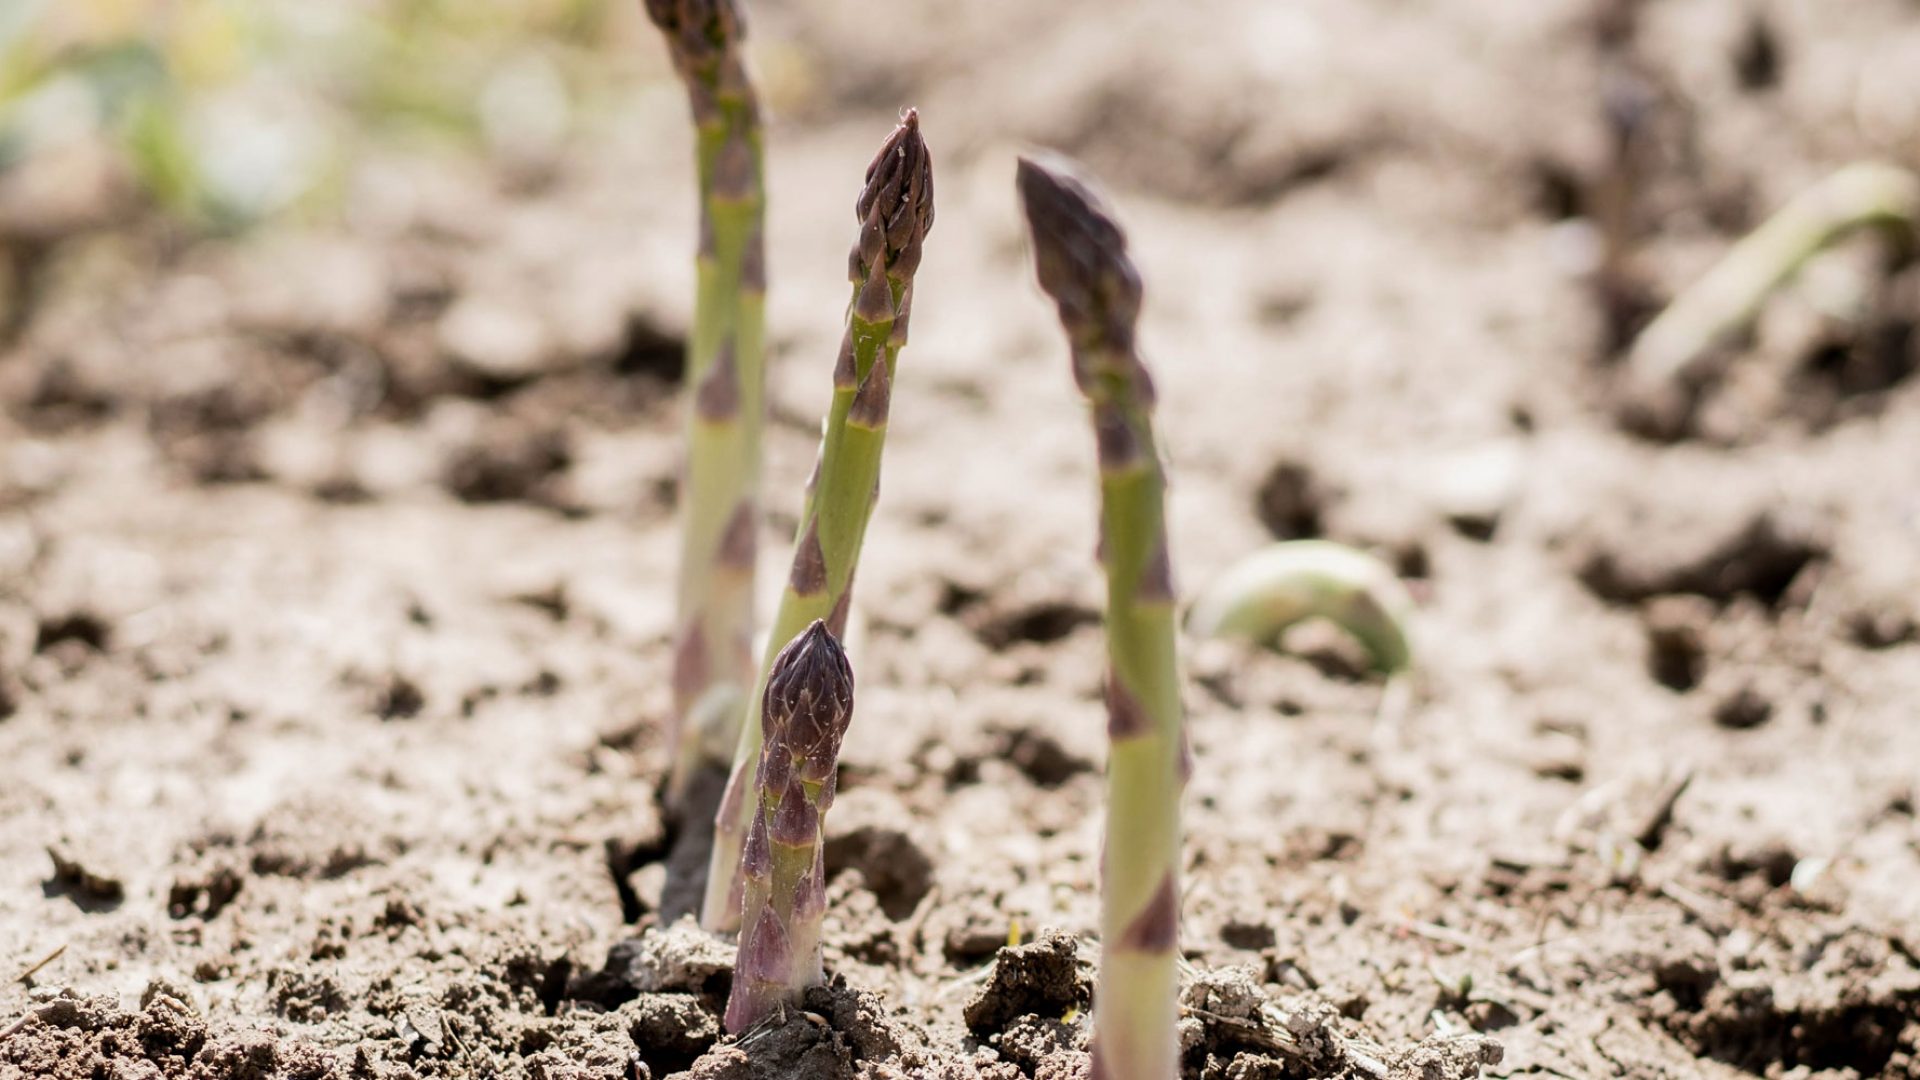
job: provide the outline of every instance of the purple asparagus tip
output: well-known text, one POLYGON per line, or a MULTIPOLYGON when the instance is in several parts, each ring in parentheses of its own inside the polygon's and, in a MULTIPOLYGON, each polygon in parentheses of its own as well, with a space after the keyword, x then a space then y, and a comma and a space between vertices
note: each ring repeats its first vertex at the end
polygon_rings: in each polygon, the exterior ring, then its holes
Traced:
POLYGON ((1126 237, 1103 199, 1079 175, 1070 163, 1052 156, 1044 160, 1022 156, 1018 162, 1016 183, 1032 235, 1039 283, 1059 306, 1061 319, 1076 342, 1095 343, 1113 349, 1130 350, 1141 301, 1142 281, 1127 251, 1126 237))
POLYGON ((934 201, 931 157, 921 133, 917 110, 909 108, 875 155, 866 172, 865 183, 854 206, 861 230, 850 261, 859 281, 874 276, 877 270, 896 279, 910 279, 920 260, 922 244, 934 221, 934 201))
POLYGON ((854 686, 853 672, 846 653, 822 620, 815 620, 777 655, 770 669, 764 700, 764 714, 771 727, 778 727, 778 739, 796 760, 802 774, 810 777, 837 760, 840 744, 851 718, 854 686))
POLYGON ((737 0, 645 0, 644 6, 651 21, 669 36, 676 53, 683 49, 693 55, 714 51, 741 36, 744 29, 744 17, 737 0))

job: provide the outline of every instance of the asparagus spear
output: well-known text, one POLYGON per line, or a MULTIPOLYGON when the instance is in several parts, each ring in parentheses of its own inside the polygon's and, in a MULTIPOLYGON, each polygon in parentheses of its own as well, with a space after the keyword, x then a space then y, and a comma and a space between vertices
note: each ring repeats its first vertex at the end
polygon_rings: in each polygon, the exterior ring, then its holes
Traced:
POLYGON ((1097 195, 1061 169, 1022 158, 1016 180, 1029 224, 1040 285, 1055 301, 1070 344, 1075 381, 1090 402, 1101 476, 1100 556, 1107 573, 1108 702, 1110 749, 1103 881, 1102 958, 1096 991, 1092 1075, 1097 1080, 1169 1080, 1176 1075, 1175 1005, 1181 793, 1187 768, 1175 652, 1174 601, 1164 514, 1165 477, 1153 433, 1154 388, 1134 344, 1142 287, 1120 228, 1097 195))
MULTIPOLYGON (((769 636, 766 672, 771 670, 774 651, 817 618, 837 634, 844 632, 856 565, 878 487, 892 387, 898 355, 907 338, 913 279, 934 214, 931 163, 915 111, 908 110, 869 166, 855 209, 860 228, 848 262, 853 294, 833 378, 834 393, 800 525, 790 577, 769 636)), ((754 711, 741 727, 730 779, 718 813, 701 923, 712 931, 733 930, 739 922, 741 847, 751 815, 751 769, 761 752, 761 725, 754 711)), ((757 695, 748 708, 760 709, 757 695)))
POLYGON ((1626 411, 1629 424, 1666 436, 1685 426, 1690 381, 1696 374, 1695 365, 1716 344, 1752 323, 1771 294, 1817 254, 1857 230, 1872 227, 1884 232, 1903 248, 1911 248, 1920 236, 1920 177, 1900 167, 1874 162, 1857 162, 1844 167, 1794 198, 1735 246, 1697 282, 1684 291, 1643 330, 1632 345, 1626 360, 1626 411))
POLYGON ((1329 541, 1303 540, 1273 544, 1235 564, 1203 592, 1188 613, 1188 630, 1202 637, 1233 635, 1273 643, 1287 627, 1312 618, 1326 618, 1347 631, 1367 650, 1377 670, 1391 677, 1413 662, 1408 623, 1413 607, 1411 598, 1391 568, 1369 554, 1329 541))
POLYGON ((724 767, 751 676, 756 535, 764 401, 764 206, 762 134, 757 98, 743 63, 744 18, 736 0, 645 0, 649 16, 662 32, 688 93, 696 136, 701 211, 695 311, 686 367, 689 395, 673 687, 674 725, 668 804, 680 807, 692 777, 705 766, 716 773, 724 767))
POLYGON ((820 929, 825 905, 821 826, 835 792, 837 756, 852 713, 854 677, 843 648, 822 620, 816 619, 774 658, 762 700, 761 717, 763 744, 754 782, 758 795, 743 858, 743 932, 724 1024, 736 1034, 797 1002, 802 991, 823 981, 820 929))

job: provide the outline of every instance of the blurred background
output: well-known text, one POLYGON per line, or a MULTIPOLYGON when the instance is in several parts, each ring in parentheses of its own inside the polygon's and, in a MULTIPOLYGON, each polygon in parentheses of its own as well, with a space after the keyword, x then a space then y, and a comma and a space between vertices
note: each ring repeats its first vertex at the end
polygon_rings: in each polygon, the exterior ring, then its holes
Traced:
POLYGON ((635 19, 609 28, 605 2, 517 4, 357 3, 330 5, 89 1, 71 5, 27 0, 9 6, 5 22, 6 163, 48 174, 41 185, 67 192, 73 224, 105 222, 137 200, 205 229, 233 232, 288 213, 326 221, 351 210, 358 170, 373 147, 412 146, 423 152, 469 152, 532 170, 551 167, 563 147, 588 130, 620 79, 629 89, 647 66, 639 60, 635 19))
MULTIPOLYGON (((769 112, 771 419, 761 580, 780 584, 849 290, 843 276, 861 170, 904 106, 919 107, 940 192, 889 433, 886 489, 863 558, 853 647, 863 695, 834 817, 829 965, 947 1035, 960 1030, 961 984, 1006 940, 1045 925, 1090 932, 1103 744, 1092 450, 1052 313, 1036 292, 1011 185, 1014 152, 1038 144, 1076 156, 1112 191, 1148 286, 1144 331, 1172 467, 1174 560, 1186 596, 1269 542, 1327 538, 1380 555, 1416 596, 1417 681, 1384 686, 1339 636, 1309 627, 1283 650, 1187 641, 1195 773, 1183 942, 1199 967, 1250 966, 1272 999, 1337 1011, 1353 1035, 1395 1048, 1472 1029, 1503 1040, 1515 1075, 1898 1076, 1920 1056, 1919 846, 1920 285, 1911 220, 1827 244, 1667 378, 1637 383, 1633 346, 1649 322, 1786 204, 1854 162, 1920 169, 1920 7, 1911 0, 1056 0, 750 0, 751 56, 769 112)), ((512 1064, 607 1034, 553 1003, 613 1001, 586 978, 658 905, 665 830, 648 797, 663 768, 682 352, 692 296, 695 207, 685 96, 635 0, 0 0, 0 823, 0 1021, 28 1008, 32 987, 185 996, 214 1026, 400 1063, 415 1053, 388 1022, 411 1002, 484 1017, 468 1046, 512 1064)), ((1259 1051, 1213 1032, 1222 1062, 1259 1051)), ((718 1030, 666 1054, 684 1065, 718 1030)))

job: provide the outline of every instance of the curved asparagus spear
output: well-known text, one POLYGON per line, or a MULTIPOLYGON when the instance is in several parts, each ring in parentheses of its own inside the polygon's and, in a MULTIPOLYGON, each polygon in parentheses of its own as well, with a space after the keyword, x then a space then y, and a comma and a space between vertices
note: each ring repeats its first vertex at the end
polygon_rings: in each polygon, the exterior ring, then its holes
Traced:
POLYGON ((764 235, 763 140, 757 99, 743 62, 744 23, 736 0, 645 0, 648 14, 661 31, 688 92, 696 135, 701 210, 694 319, 685 369, 689 395, 673 686, 674 722, 668 804, 678 808, 692 776, 703 768, 724 769, 751 676, 755 561, 764 399, 764 235))
MULTIPOLYGON (((869 166, 855 209, 860 228, 848 262, 854 292, 834 373, 834 393, 800 525, 790 577, 768 638, 768 668, 777 649, 818 618, 837 634, 844 632, 854 575, 868 520, 878 496, 881 459, 897 358, 906 341, 914 275, 934 216, 931 164, 916 112, 908 110, 869 166)), ((757 694, 740 732, 731 778, 715 820, 715 839, 701 921, 710 931, 736 928, 740 913, 739 870, 743 842, 752 809, 747 790, 762 746, 757 694)))
POLYGON ((744 926, 725 1022, 728 1031, 738 1033, 798 1001, 802 991, 823 981, 820 930, 825 905, 821 826, 835 792, 838 751, 852 713, 854 678, 847 656, 823 621, 816 619, 775 657, 761 703, 763 746, 755 777, 757 797, 742 864, 744 926))
POLYGON ((1388 566, 1369 554, 1330 541, 1302 540, 1274 544, 1236 563, 1206 589, 1188 612, 1188 628, 1195 634, 1208 637, 1231 634, 1270 643, 1291 625, 1316 617, 1328 619, 1346 630, 1367 650, 1377 670, 1390 676, 1409 666, 1413 656, 1406 624, 1414 605, 1404 586, 1388 566))
POLYGON ((1750 324, 1773 291, 1793 276, 1810 258, 1857 229, 1876 226, 1910 247, 1920 240, 1920 177, 1905 169, 1875 162, 1859 162, 1845 166, 1794 198, 1735 246, 1697 282, 1685 290, 1638 335, 1627 357, 1627 408, 1634 423, 1667 434, 1685 420, 1687 380, 1696 362, 1722 338, 1750 324))
POLYGON ((1175 651, 1174 601, 1164 514, 1165 478, 1151 425, 1155 391, 1134 345, 1142 284, 1126 250, 1125 237, 1100 199, 1069 174, 1022 158, 1016 178, 1030 228, 1040 285, 1053 298, 1070 342, 1075 380, 1090 402, 1101 475, 1101 557, 1107 573, 1108 704, 1110 741, 1102 925, 1103 952, 1096 991, 1092 1075, 1095 1080, 1169 1080, 1176 1075, 1175 1002, 1181 795, 1187 767, 1175 651))

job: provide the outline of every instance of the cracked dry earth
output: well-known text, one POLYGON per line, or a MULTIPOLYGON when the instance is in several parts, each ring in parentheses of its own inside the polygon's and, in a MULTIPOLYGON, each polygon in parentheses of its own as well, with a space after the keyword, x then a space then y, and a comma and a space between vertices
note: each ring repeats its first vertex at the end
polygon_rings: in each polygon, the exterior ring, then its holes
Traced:
MULTIPOLYGON (((1134 232, 1172 470, 1176 572, 1189 590, 1272 537, 1324 536, 1385 552, 1417 590, 1420 674, 1392 687, 1364 678, 1345 643, 1307 629, 1284 655, 1219 643, 1186 643, 1194 756, 1183 906, 1187 1078, 1557 1076, 1856 1078, 1920 1075, 1919 643, 1920 385, 1913 377, 1920 280, 1849 249, 1819 263, 1724 357, 1682 438, 1652 443, 1617 422, 1609 319, 1588 278, 1597 195, 1614 175, 1601 91, 1629 70, 1655 103, 1630 217, 1640 289, 1664 299, 1785 197, 1844 161, 1873 154, 1920 166, 1920 21, 1905 0, 1694 0, 1647 6, 1632 33, 1597 34, 1590 4, 1545 0, 1410 6, 1378 0, 901 4, 879 25, 866 4, 756 4, 760 48, 814 65, 773 128, 769 577, 783 558, 836 343, 857 172, 901 103, 919 105, 941 184, 850 643, 862 686, 829 835, 828 987, 786 1027, 721 1039, 731 948, 658 920, 668 837, 651 799, 664 759, 678 361, 693 245, 683 113, 663 68, 542 187, 505 186, 483 169, 388 154, 352 226, 192 244, 139 216, 33 249, 0 384, 0 1078, 258 1080, 437 1077, 1083 1077, 1103 738, 1091 449, 1056 329, 1030 282, 1011 190, 1012 147, 1027 139, 1074 152, 1108 179, 1134 232), (1835 282, 1877 297, 1853 318, 1821 301, 1835 282)), ((5 221, 32 219, 8 186, 5 221)))

